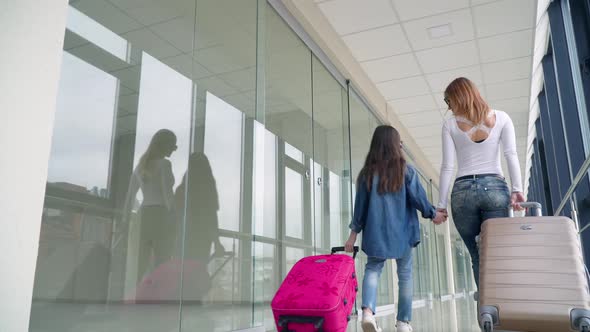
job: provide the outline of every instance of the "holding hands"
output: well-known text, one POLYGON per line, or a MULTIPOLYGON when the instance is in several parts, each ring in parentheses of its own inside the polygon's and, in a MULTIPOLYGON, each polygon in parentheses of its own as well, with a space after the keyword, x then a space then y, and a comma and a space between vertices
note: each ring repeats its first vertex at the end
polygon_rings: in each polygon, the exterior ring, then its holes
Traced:
POLYGON ((436 211, 435 217, 432 220, 435 225, 439 225, 443 223, 447 220, 448 214, 447 210, 446 209, 438 208, 436 211))

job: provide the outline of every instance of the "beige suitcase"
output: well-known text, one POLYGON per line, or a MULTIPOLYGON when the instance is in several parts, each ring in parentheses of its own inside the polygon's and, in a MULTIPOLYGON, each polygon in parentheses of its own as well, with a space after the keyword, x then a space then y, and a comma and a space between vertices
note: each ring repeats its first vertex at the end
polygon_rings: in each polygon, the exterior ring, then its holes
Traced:
POLYGON ((540 203, 528 202, 522 206, 534 208, 533 217, 505 218, 490 219, 483 223, 479 240, 480 265, 479 316, 480 326, 484 332, 496 330, 540 332, 582 331, 590 332, 590 300, 587 273, 584 263, 579 237, 574 223, 566 217, 541 217, 540 203))

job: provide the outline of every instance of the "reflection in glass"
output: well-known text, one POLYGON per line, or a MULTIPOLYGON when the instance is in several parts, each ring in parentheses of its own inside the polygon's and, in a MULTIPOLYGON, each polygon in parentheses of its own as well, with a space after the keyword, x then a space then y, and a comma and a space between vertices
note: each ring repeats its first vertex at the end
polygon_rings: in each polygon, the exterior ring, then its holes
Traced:
POLYGON ((67 190, 75 190, 90 193, 94 195, 106 198, 108 194, 109 166, 113 126, 116 108, 118 82, 117 78, 64 51, 55 119, 54 132, 50 157, 49 161, 48 182, 67 190))
POLYGON ((88 40, 124 61, 128 61, 128 42, 112 31, 88 17, 77 9, 69 5, 68 9, 67 28, 73 32, 88 40))
POLYGON ((286 236, 302 239, 303 237, 303 179, 302 175, 287 167, 285 167, 285 202, 286 236))
POLYGON ((214 176, 217 181, 220 199, 219 206, 219 225, 223 230, 240 231, 240 202, 242 143, 244 114, 237 109, 211 93, 207 93, 206 99, 207 101, 205 127, 205 137, 204 150, 210 161, 214 176))
POLYGON ((137 264, 137 274, 138 280, 142 280, 149 269, 150 259, 153 259, 152 263, 154 267, 158 267, 168 259, 173 253, 173 245, 175 238, 174 223, 173 189, 175 181, 170 160, 168 159, 177 148, 177 139, 175 134, 167 129, 161 129, 154 134, 147 149, 140 158, 136 168, 131 178, 124 210, 126 214, 124 221, 129 224, 132 209, 136 206, 136 194, 140 189, 143 197, 139 209, 139 244, 137 264))
POLYGON ((286 272, 290 271, 294 264, 299 260, 304 257, 304 250, 299 248, 288 247, 285 249, 286 257, 286 272))
POLYGON ((302 163, 304 162, 303 153, 299 150, 291 145, 287 143, 285 143, 285 154, 290 157, 299 162, 302 163))
POLYGON ((254 168, 254 175, 253 184, 254 194, 254 208, 253 212, 255 224, 254 227, 254 234, 272 238, 276 238, 277 210, 277 199, 276 195, 277 175, 277 137, 269 131, 265 129, 263 125, 258 122, 254 121, 254 154, 253 158, 254 168))

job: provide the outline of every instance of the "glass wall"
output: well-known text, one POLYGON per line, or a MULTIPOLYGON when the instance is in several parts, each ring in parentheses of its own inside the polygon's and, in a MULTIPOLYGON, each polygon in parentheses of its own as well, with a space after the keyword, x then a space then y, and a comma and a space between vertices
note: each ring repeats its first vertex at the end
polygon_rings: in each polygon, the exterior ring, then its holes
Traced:
MULTIPOLYGON (((330 247, 344 244, 352 215, 356 178, 364 161, 373 130, 380 122, 356 93, 340 83, 265 0, 172 0, 163 5, 157 1, 101 0, 71 0, 69 9, 59 92, 42 223, 31 317, 31 331, 229 331, 258 327, 275 330, 269 303, 287 272, 301 257, 329 252, 330 247)), ((440 286, 447 274, 442 235, 430 222, 422 219, 422 243, 415 252, 416 305, 430 310, 435 297, 449 291, 440 286)), ((377 304, 385 308, 397 301, 395 266, 389 261, 382 275, 377 304)), ((358 276, 362 279, 366 257, 362 253, 357 261, 358 276)), ((435 320, 424 313, 423 321, 435 327, 435 320)), ((432 186, 423 178, 425 189, 432 186)))
MULTIPOLYGON (((544 213, 562 215, 572 218, 579 225, 583 244, 590 240, 590 232, 586 230, 590 225, 590 181, 587 168, 590 151, 590 126, 588 108, 590 62, 588 58, 589 54, 588 33, 590 18, 590 9, 588 1, 559 0, 551 2, 547 9, 550 26, 549 32, 550 38, 542 60, 544 83, 542 91, 536 96, 540 115, 535 123, 536 135, 532 149, 533 153, 531 165, 528 191, 530 199, 545 203, 544 213), (567 196, 568 191, 573 194, 567 196)), ((590 248, 587 244, 584 248, 586 263, 590 256, 590 248)))

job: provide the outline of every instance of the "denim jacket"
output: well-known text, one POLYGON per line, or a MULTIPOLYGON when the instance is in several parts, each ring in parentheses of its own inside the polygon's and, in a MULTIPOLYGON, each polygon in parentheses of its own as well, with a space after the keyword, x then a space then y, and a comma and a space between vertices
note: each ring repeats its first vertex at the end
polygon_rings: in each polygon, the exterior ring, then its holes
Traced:
POLYGON ((416 210, 420 211, 423 217, 430 219, 434 218, 436 211, 433 205, 428 201, 426 193, 420 182, 418 174, 412 166, 407 165, 405 175, 405 185, 397 192, 378 193, 378 186, 379 180, 378 176, 374 176, 371 191, 367 190, 366 182, 363 178, 358 180, 353 219, 349 227, 353 232, 362 233, 362 249, 368 256, 386 258, 402 258, 410 248, 418 246, 420 239, 420 228, 416 210))

